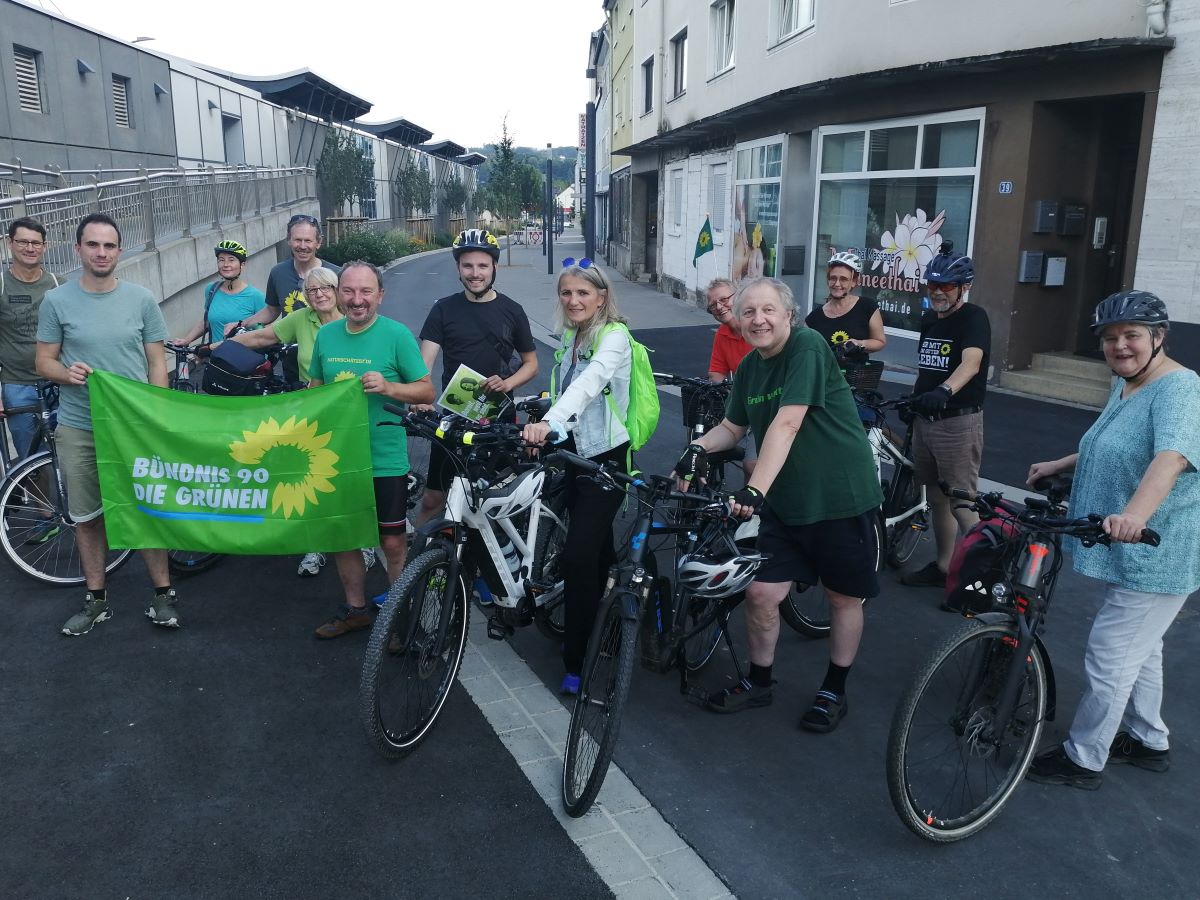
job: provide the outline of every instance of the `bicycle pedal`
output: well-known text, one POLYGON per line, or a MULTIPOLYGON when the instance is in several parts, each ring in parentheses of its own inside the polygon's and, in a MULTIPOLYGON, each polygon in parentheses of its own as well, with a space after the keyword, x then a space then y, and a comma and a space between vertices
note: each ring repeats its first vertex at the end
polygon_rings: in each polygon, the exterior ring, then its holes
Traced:
POLYGON ((513 627, 499 620, 498 617, 489 617, 487 624, 487 635, 489 639, 502 641, 513 635, 514 631, 513 627))

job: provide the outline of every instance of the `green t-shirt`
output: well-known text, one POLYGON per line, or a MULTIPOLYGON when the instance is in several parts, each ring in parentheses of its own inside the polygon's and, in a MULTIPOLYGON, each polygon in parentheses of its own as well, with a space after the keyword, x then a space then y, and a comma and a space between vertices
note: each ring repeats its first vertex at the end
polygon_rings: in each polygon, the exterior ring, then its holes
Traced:
POLYGON ((310 380, 310 365, 318 331, 322 327, 315 311, 307 306, 276 320, 271 326, 280 343, 297 343, 297 357, 299 377, 302 382, 310 380))
POLYGON ((10 270, 0 272, 0 380, 5 383, 31 385, 39 381, 34 364, 38 311, 46 293, 58 285, 60 280, 45 270, 36 282, 26 283, 16 278, 10 270))
POLYGON ((767 359, 755 351, 747 354, 737 369, 725 416, 733 423, 752 428, 760 454, 768 428, 782 406, 804 405, 809 407, 789 453, 789 457, 765 497, 772 512, 787 525, 802 525, 859 515, 882 503, 882 492, 876 474, 872 452, 849 387, 825 338, 810 328, 796 328, 779 354, 767 359))
MULTIPOLYGON (((417 381, 430 374, 420 354, 417 341, 407 327, 391 319, 380 316, 364 331, 352 333, 347 330, 345 320, 333 321, 319 330, 309 365, 309 378, 325 383, 359 378, 368 371, 379 371, 389 382, 408 383, 417 381)), ((387 400, 382 394, 367 394, 373 468, 375 477, 406 475, 409 470, 405 432, 402 428, 377 427, 381 421, 395 421, 395 416, 385 412, 383 406, 387 400)), ((294 311, 288 318, 300 314, 294 311)))
MULTIPOLYGON (((168 332, 157 302, 149 290, 131 282, 119 281, 113 291, 98 293, 86 292, 75 279, 47 293, 39 309, 38 342, 61 345, 59 361, 67 367, 80 360, 92 367, 145 383, 149 379, 145 345, 166 340, 168 332)), ((88 430, 92 429, 88 386, 61 385, 58 422, 73 427, 88 430)))

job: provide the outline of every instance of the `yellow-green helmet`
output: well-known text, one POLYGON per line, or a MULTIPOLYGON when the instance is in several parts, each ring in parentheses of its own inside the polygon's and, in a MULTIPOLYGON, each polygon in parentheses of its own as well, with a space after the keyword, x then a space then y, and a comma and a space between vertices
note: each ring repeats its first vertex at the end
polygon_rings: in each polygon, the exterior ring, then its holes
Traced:
POLYGON ((214 249, 215 255, 219 257, 222 254, 230 254, 236 256, 241 262, 245 263, 248 257, 248 253, 245 247, 237 241, 229 240, 223 240, 218 243, 214 249))

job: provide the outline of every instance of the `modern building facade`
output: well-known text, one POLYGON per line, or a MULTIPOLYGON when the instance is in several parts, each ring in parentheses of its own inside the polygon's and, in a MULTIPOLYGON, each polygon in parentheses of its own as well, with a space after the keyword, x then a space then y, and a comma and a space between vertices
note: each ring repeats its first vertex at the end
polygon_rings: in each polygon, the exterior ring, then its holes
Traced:
POLYGON ((1098 298, 1131 286, 1160 291, 1184 324, 1200 320, 1194 297, 1199 264, 1188 228, 1197 190, 1187 177, 1187 140, 1195 141, 1196 63, 1186 45, 1200 39, 1195 0, 1176 0, 1159 19, 1154 6, 1127 0, 1092 0, 1084 16, 1074 4, 955 2, 951 0, 759 0, 634 0, 604 5, 609 34, 632 28, 630 132, 612 145, 630 158, 631 194, 626 223, 610 215, 608 261, 630 277, 650 278, 675 296, 694 296, 712 277, 769 274, 787 281, 804 311, 824 300, 824 260, 838 250, 855 249, 865 260, 863 293, 881 303, 896 358, 909 354, 923 305, 923 268, 945 239, 976 259, 978 278, 970 299, 988 308, 993 325, 993 376, 1026 370, 1048 355, 1096 355, 1086 319, 1098 298), (1158 136, 1159 90, 1172 84, 1171 131, 1158 136), (708 218, 716 250, 693 263, 696 238, 708 218), (1146 257, 1142 231, 1162 227, 1173 234, 1146 257), (1171 253, 1181 265, 1164 275, 1171 253))

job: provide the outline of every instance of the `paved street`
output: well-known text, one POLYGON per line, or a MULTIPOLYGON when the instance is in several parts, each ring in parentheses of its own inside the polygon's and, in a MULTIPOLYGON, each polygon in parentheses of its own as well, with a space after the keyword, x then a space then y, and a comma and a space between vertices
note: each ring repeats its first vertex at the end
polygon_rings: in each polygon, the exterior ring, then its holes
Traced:
MULTIPOLYGON (((1025 784, 992 827, 958 846, 933 846, 908 833, 891 810, 884 775, 884 751, 894 702, 915 668, 956 619, 937 610, 937 592, 905 588, 887 571, 882 596, 868 604, 867 636, 848 685, 852 713, 834 734, 818 737, 795 727, 828 663, 825 645, 786 631, 780 643, 775 705, 729 718, 711 715, 678 693, 678 678, 637 671, 615 763, 597 808, 582 820, 566 823, 558 810, 555 754, 567 713, 550 692, 562 677, 556 649, 532 628, 503 645, 484 639, 478 609, 462 680, 428 741, 406 760, 386 764, 367 746, 358 717, 357 685, 364 635, 317 643, 310 631, 331 613, 340 593, 332 567, 310 581, 295 577, 295 557, 232 558, 182 584, 184 629, 156 630, 141 616, 147 588, 141 563, 130 564, 111 580, 116 617, 86 637, 69 641, 57 629, 79 605, 79 592, 45 589, 0 566, 7 623, 0 637, 0 766, 6 777, 0 832, 0 893, 7 897, 552 897, 925 897, 1195 897, 1200 879, 1200 710, 1196 703, 1200 616, 1188 605, 1166 640, 1166 719, 1172 727, 1172 770, 1164 776, 1126 767, 1110 769, 1099 792, 1025 784)), ((988 396, 985 478, 1017 485, 1030 462, 1070 451, 1094 414, 1084 410, 999 394, 988 396)), ((620 284, 618 298, 636 333, 655 350, 654 368, 698 375, 705 371, 713 324, 705 313, 642 285, 620 284)), ((1061 738, 1081 690, 1081 651, 1100 596, 1097 585, 1065 572, 1045 636, 1056 665, 1060 717, 1046 726, 1045 743, 1061 738)), ((433 300, 457 288, 448 251, 401 261, 389 271, 384 311, 417 330, 433 300)), ((515 248, 496 285, 526 306, 540 342, 541 386, 549 381, 555 283, 538 248, 515 248)), ((678 400, 664 393, 660 429, 638 460, 647 471, 668 471, 682 446, 678 400)), ((700 676, 705 685, 719 687, 732 671, 723 650, 700 676)), ((582 255, 570 229, 555 256, 582 255)))

